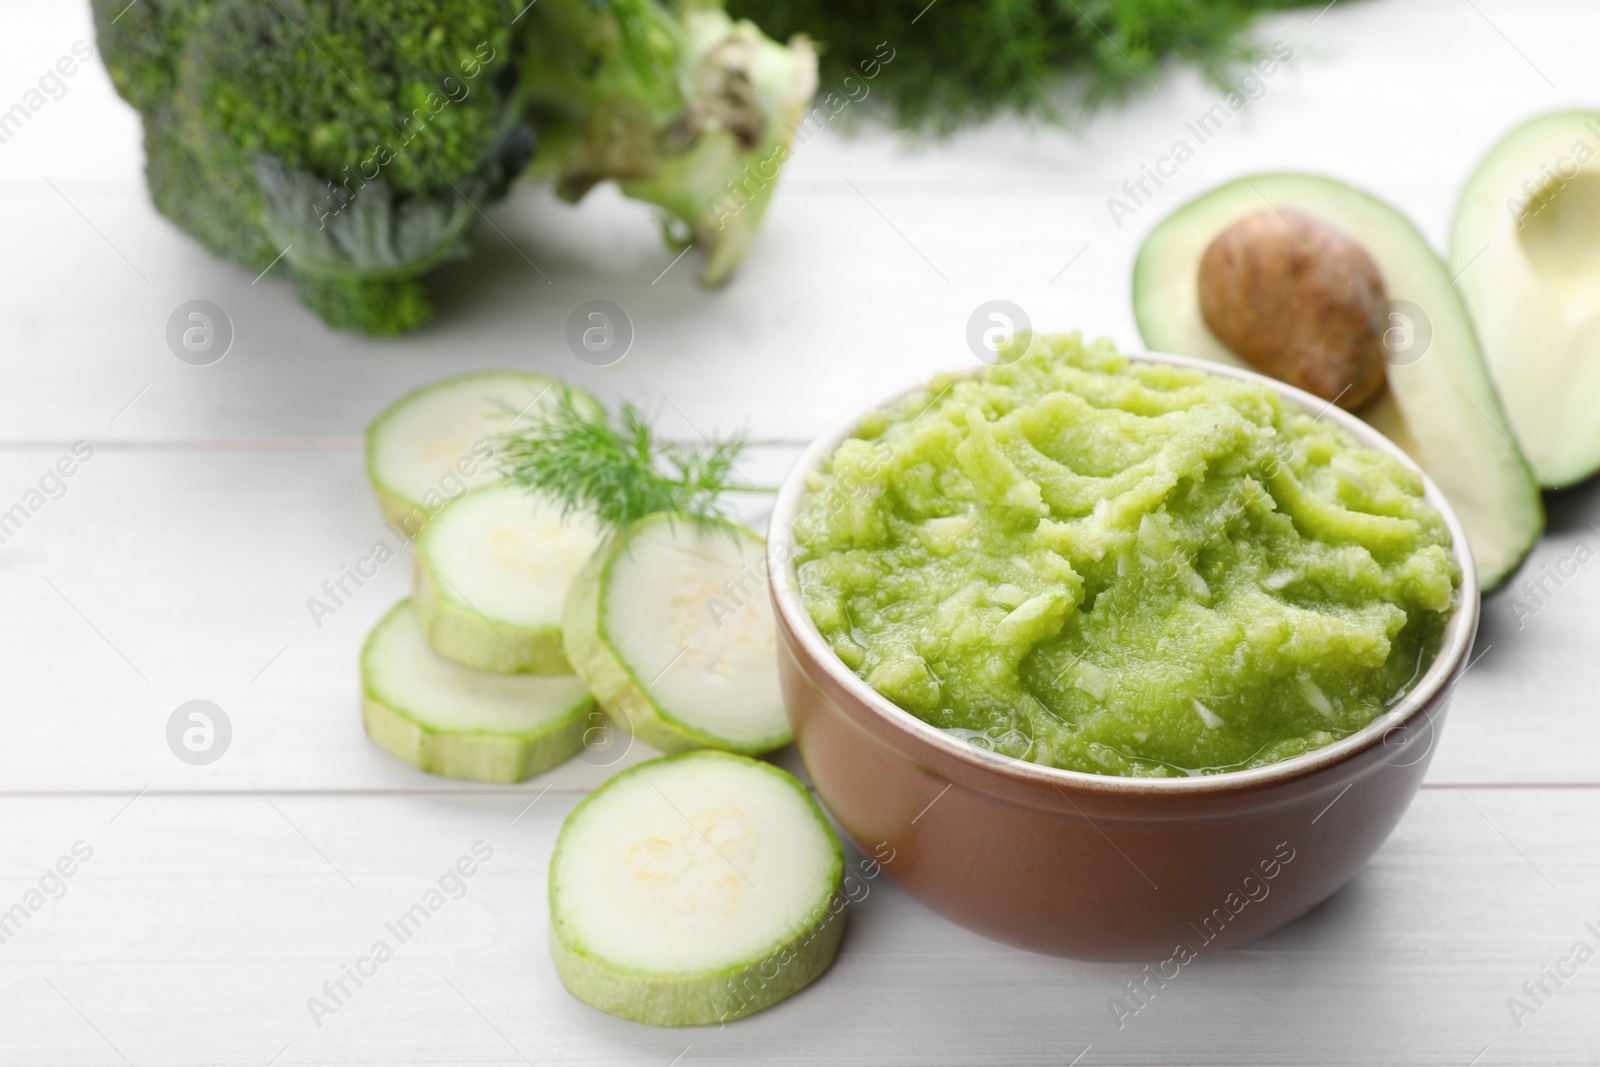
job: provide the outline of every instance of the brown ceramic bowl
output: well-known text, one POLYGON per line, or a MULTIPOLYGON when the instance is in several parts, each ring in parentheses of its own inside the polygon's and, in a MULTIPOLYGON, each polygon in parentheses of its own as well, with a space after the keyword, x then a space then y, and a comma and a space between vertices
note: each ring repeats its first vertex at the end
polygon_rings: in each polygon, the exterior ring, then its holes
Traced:
MULTIPOLYGON (((800 603, 793 563, 792 523, 805 497, 805 480, 855 428, 854 420, 815 441, 788 477, 777 498, 769 532, 769 563, 779 638, 779 670, 798 750, 823 802, 856 845, 914 898, 963 926, 1023 948, 1086 959, 1149 961, 1169 971, 1191 954, 1244 942, 1292 921, 1337 891, 1386 839, 1419 789, 1455 682, 1465 667, 1478 622, 1478 582, 1462 527, 1436 486, 1426 482, 1426 497, 1445 517, 1461 567, 1459 603, 1435 660, 1402 703, 1349 738, 1263 768, 1176 779, 1136 779, 1060 770, 994 755, 923 722, 873 691, 835 656, 800 603)), ((1359 420, 1302 391, 1253 373, 1179 357, 1151 354, 1133 359, 1181 365, 1266 384, 1299 406, 1333 421, 1362 443, 1414 464, 1391 442, 1359 420)))

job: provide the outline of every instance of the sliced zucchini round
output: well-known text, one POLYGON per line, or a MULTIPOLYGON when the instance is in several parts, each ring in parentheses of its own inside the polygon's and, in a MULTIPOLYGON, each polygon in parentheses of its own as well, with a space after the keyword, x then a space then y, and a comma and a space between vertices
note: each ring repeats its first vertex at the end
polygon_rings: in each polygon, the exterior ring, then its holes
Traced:
POLYGON ((431 515, 471 488, 500 480, 494 452, 494 437, 535 422, 541 413, 566 393, 586 407, 598 407, 591 396, 552 378, 530 372, 486 371, 449 378, 406 394, 379 415, 368 428, 366 439, 367 471, 385 517, 407 538, 415 536, 431 515))
POLYGON ((747 528, 726 522, 697 521, 680 515, 659 514, 644 518, 597 550, 570 587, 562 620, 566 657, 616 723, 653 747, 672 753, 708 746, 751 755, 777 749, 792 740, 776 669, 776 631, 766 584, 763 540, 747 528))
POLYGON ((561 616, 568 588, 600 541, 597 524, 585 515, 562 516, 562 508, 506 482, 473 490, 432 519, 417 539, 412 604, 424 637, 436 654, 477 669, 502 673, 572 674, 562 647, 561 616))
POLYGON ((616 775, 571 812, 558 838, 549 871, 552 954, 562 982, 574 996, 611 1015, 659 1026, 697 1025, 733 1020, 774 1004, 815 980, 831 963, 844 927, 841 843, 810 794, 792 776, 769 764, 720 752, 703 751, 655 760, 616 775))
POLYGON ((425 642, 408 599, 389 612, 370 633, 361 653, 364 721, 369 737, 380 747, 419 769, 448 777, 500 783, 518 782, 564 762, 582 749, 584 733, 593 701, 575 676, 504 675, 473 670, 433 654, 425 642))

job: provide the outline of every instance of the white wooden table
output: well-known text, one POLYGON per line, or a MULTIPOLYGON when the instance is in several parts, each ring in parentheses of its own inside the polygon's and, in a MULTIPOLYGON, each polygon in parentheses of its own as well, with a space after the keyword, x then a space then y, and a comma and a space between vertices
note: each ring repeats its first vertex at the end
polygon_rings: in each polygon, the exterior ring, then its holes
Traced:
MULTIPOLYGON (((1524 989, 1581 941, 1600 951, 1600 570, 1584 570, 1520 629, 1503 594, 1487 603, 1478 663, 1461 687, 1426 786, 1394 836, 1348 887, 1299 923, 1242 950, 1200 959, 1119 1031, 1107 1004, 1137 968, 1051 959, 993 944, 933 916, 884 881, 858 906, 833 971, 795 999, 723 1030, 657 1031, 602 1016, 564 994, 545 955, 545 864, 562 817, 611 771, 597 754, 516 788, 476 788, 411 771, 364 740, 357 711, 356 649, 369 626, 407 589, 407 563, 393 562, 318 628, 305 602, 384 533, 361 469, 360 433, 370 417, 406 388, 465 369, 506 366, 561 374, 605 397, 656 405, 670 434, 748 430, 756 480, 777 480, 809 436, 879 396, 970 359, 962 338, 967 315, 983 299, 1010 298, 1042 329, 1080 328, 1134 347, 1128 273, 1141 234, 1181 201, 1235 174, 1278 167, 1330 172, 1383 192, 1441 243, 1459 182, 1502 129, 1540 110, 1597 103, 1600 9, 1581 1, 1386 0, 1287 14, 1263 25, 1300 56, 1119 229, 1105 204, 1218 96, 1186 72, 1075 136, 1003 123, 935 145, 828 129, 796 155, 751 261, 726 291, 699 291, 694 253, 671 269, 648 212, 603 188, 575 210, 530 187, 492 211, 475 259, 449 271, 437 324, 403 341, 373 342, 327 332, 271 274, 259 281, 206 255, 153 212, 143 191, 138 123, 91 63, 0 149, 0 509, 11 507, 79 439, 94 454, 0 551, 0 910, 22 900, 72 847, 92 854, 0 949, 0 1064, 862 1063, 867 1064, 1562 1064, 1600 1061, 1600 961, 1533 1001, 1524 989), (319 1028, 306 1005, 477 840, 495 851, 470 886, 319 1028), (576 361, 562 339, 570 310, 594 297, 622 304, 638 331, 626 360, 600 369, 576 361), (237 333, 228 357, 207 368, 179 363, 163 340, 171 310, 194 297, 221 304, 237 333), (169 714, 196 697, 225 708, 234 734, 225 757, 206 767, 179 762, 164 739, 169 714), (1511 997, 1538 1010, 1513 1020, 1511 997)), ((80 39, 92 39, 84 3, 2 3, 0 110, 80 39)), ((1557 496, 1532 569, 1599 535, 1600 498, 1592 485, 1557 496)))

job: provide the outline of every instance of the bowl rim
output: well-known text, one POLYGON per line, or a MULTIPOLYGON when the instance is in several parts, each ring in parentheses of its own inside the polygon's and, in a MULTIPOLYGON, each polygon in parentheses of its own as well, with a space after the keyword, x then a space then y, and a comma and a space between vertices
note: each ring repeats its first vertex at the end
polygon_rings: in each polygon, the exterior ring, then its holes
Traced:
MULTIPOLYGON (((1243 770, 1160 778, 1102 774, 1051 767, 982 750, 904 710, 866 684, 833 652, 799 599, 792 525, 806 495, 806 480, 870 414, 884 409, 928 387, 926 381, 902 390, 825 431, 807 447, 780 485, 768 524, 766 558, 770 595, 779 621, 817 667, 893 733, 902 734, 980 777, 997 775, 1018 785, 1110 795, 1161 797, 1221 795, 1301 780, 1343 763, 1409 729, 1416 718, 1426 717, 1432 727, 1433 713, 1465 669, 1479 623, 1480 593, 1477 574, 1463 526, 1441 491, 1416 462, 1378 430, 1330 402, 1291 385, 1241 367, 1160 352, 1118 352, 1131 361, 1176 366, 1270 387, 1291 404, 1335 423, 1363 445, 1389 454, 1423 477, 1424 498, 1442 513, 1460 569, 1456 608, 1448 621, 1437 654, 1421 677, 1395 706, 1345 738, 1279 762, 1243 770)), ((988 366, 953 373, 959 378, 978 378, 988 366)))

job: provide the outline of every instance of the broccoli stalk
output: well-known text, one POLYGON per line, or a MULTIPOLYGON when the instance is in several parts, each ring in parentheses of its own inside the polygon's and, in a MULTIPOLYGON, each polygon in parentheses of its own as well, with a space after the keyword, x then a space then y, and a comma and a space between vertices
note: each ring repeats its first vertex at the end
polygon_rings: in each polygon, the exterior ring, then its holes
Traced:
POLYGON ((795 36, 786 47, 769 40, 752 22, 731 20, 718 3, 682 3, 670 15, 653 0, 613 0, 597 7, 582 0, 544 0, 530 11, 530 57, 524 68, 522 92, 529 121, 539 130, 542 148, 529 174, 555 179, 560 196, 575 201, 601 180, 616 180, 626 195, 658 205, 667 212, 669 242, 694 241, 708 252, 703 282, 718 285, 743 258, 766 210, 779 168, 788 155, 793 134, 816 89, 816 57, 807 38, 795 36))
POLYGON ((655 0, 544 0, 534 7, 521 0, 251 0, 94 0, 102 54, 118 90, 144 117, 148 183, 157 208, 214 252, 257 272, 280 260, 303 300, 332 326, 378 335, 400 334, 425 322, 433 310, 422 277, 439 265, 467 254, 470 231, 483 206, 501 198, 519 174, 553 177, 570 200, 602 180, 617 179, 627 193, 665 208, 680 235, 708 247, 707 281, 720 281, 742 257, 772 189, 746 176, 787 145, 790 125, 815 86, 815 59, 803 38, 785 49, 705 2, 678 7, 655 0))

